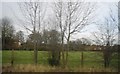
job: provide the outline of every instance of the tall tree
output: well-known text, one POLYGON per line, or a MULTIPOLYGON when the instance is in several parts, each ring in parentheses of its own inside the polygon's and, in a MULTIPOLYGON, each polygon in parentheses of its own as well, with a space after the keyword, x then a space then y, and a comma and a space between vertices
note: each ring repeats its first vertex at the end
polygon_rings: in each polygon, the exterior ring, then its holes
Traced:
POLYGON ((55 21, 57 25, 58 25, 60 29, 61 43, 61 49, 62 57, 61 55, 62 59, 62 66, 65 67, 65 55, 64 50, 65 52, 64 47, 65 33, 67 24, 66 26, 65 21, 63 21, 65 17, 64 16, 65 10, 64 12, 65 7, 64 9, 64 3, 61 1, 59 2, 54 3, 53 8, 54 13, 55 15, 56 21, 55 21))
POLYGON ((13 41, 14 43, 13 39, 14 41, 14 28, 11 24, 11 20, 7 18, 3 18, 1 23, 2 31, 2 48, 5 49, 12 49, 13 45, 10 44, 14 44, 13 41))
POLYGON ((81 2, 67 2, 66 7, 67 8, 66 13, 66 15, 67 19, 66 17, 67 23, 66 37, 68 48, 66 54, 66 63, 67 65, 68 58, 69 44, 72 33, 73 34, 76 32, 81 32, 81 31, 84 27, 88 25, 92 22, 94 21, 91 21, 92 14, 94 10, 94 5, 96 4, 81 2))
POLYGON ((109 67, 110 62, 112 53, 114 51, 110 51, 112 50, 111 46, 115 44, 113 43, 117 40, 116 39, 118 33, 117 22, 115 19, 116 19, 112 13, 111 14, 111 10, 110 13, 108 17, 103 20, 105 20, 104 23, 100 24, 97 24, 98 30, 97 32, 93 32, 93 34, 96 40, 95 39, 96 44, 102 45, 103 47, 103 51, 104 65, 105 67, 109 67))
POLYGON ((15 38, 14 37, 14 30, 15 32, 13 25, 11 24, 11 20, 5 17, 6 18, 3 18, 0 24, 1 24, 2 30, 2 49, 11 49, 12 50, 11 53, 11 65, 13 65, 14 61, 14 50, 16 45, 15 41, 16 42, 15 38))
MULTIPOLYGON (((118 37, 119 41, 118 39, 118 43, 120 46, 120 2, 118 2, 118 7, 117 5, 118 9, 118 31, 119 29, 118 37)), ((119 57, 120 55, 120 50, 118 50, 118 58, 119 56, 118 60, 119 59, 118 64, 118 70, 120 67, 120 57, 119 57)), ((120 72, 120 70, 117 71, 120 72)))
POLYGON ((41 29, 41 24, 42 26, 43 22, 45 14, 45 7, 44 9, 42 5, 44 4, 40 2, 33 2, 29 1, 31 2, 27 2, 21 3, 19 4, 21 11, 22 12, 25 19, 26 20, 21 22, 24 22, 24 25, 23 25, 25 28, 27 30, 31 32, 32 32, 32 33, 34 37, 33 36, 34 42, 34 61, 36 65, 37 63, 37 59, 38 51, 36 47, 37 43, 36 44, 37 33, 40 33, 41 29))
POLYGON ((53 8, 56 18, 58 22, 57 24, 58 24, 61 34, 61 40, 62 38, 61 42, 62 46, 63 47, 65 46, 63 46, 65 39, 64 40, 65 37, 68 45, 68 49, 66 50, 66 54, 63 53, 64 51, 62 47, 62 50, 63 55, 62 54, 64 61, 63 59, 64 65, 67 65, 68 58, 69 44, 72 33, 73 34, 76 32, 80 32, 87 24, 88 26, 88 21, 90 24, 91 14, 93 13, 94 9, 94 7, 92 3, 78 2, 72 2, 70 1, 65 3, 61 1, 60 2, 54 3, 54 8, 53 8))

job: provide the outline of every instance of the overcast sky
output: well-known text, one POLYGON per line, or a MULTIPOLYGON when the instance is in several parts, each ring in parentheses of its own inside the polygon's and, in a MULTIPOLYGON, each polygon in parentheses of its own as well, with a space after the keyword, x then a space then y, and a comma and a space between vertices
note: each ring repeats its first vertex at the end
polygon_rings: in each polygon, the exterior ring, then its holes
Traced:
MULTIPOLYGON (((21 11, 19 9, 18 3, 13 0, 13 2, 5 2, 2 0, 3 2, 1 6, 0 4, 0 10, 2 10, 2 12, 0 12, 1 14, 0 15, 0 19, 4 17, 8 17, 9 18, 13 21, 13 25, 15 26, 16 31, 22 30, 27 36, 28 31, 24 30, 24 28, 20 24, 17 19, 18 18, 23 18, 21 12, 20 14, 21 11)), ((110 7, 112 9, 114 14, 115 14, 116 17, 117 15, 117 10, 116 12, 117 8, 115 7, 115 3, 116 5, 118 0, 111 0, 111 2, 110 2, 107 0, 105 1, 107 2, 103 2, 103 1, 97 3, 97 6, 95 14, 95 18, 96 20, 94 21, 100 21, 98 22, 102 21, 100 22, 104 21, 103 18, 107 16, 108 16, 109 12, 110 7)), ((82 30, 85 31, 85 32, 72 35, 71 40, 78 39, 84 37, 88 38, 92 38, 91 33, 93 31, 97 30, 97 29, 96 25, 92 24, 90 25, 84 28, 86 29, 82 30)), ((49 4, 46 4, 46 6, 49 10, 49 4)), ((50 11, 47 11, 49 12, 45 12, 48 13, 50 14, 50 11)), ((95 0, 91 0, 91 1, 95 1, 95 0)), ((101 1, 99 0, 97 0, 97 1, 101 1)))

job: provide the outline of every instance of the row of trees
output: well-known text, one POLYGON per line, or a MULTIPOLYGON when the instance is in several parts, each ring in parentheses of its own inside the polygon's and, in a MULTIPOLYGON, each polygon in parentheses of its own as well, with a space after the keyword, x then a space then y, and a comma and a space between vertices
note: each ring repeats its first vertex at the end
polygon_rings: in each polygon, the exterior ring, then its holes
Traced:
MULTIPOLYGON (((52 17, 47 17, 51 19, 45 20, 47 14, 44 13, 46 12, 45 3, 37 2, 31 2, 19 3, 20 9, 24 17, 24 19, 17 19, 21 22, 22 22, 23 27, 28 31, 32 32, 31 33, 28 37, 29 37, 26 42, 27 43, 31 43, 33 44, 34 54, 34 60, 35 64, 37 64, 38 46, 44 43, 45 44, 49 44, 49 48, 51 49, 51 59, 49 59, 49 62, 52 64, 53 61, 57 60, 58 61, 54 63, 59 63, 60 59, 62 62, 62 66, 65 67, 67 66, 68 60, 68 53, 71 47, 71 42, 70 40, 72 35, 73 35, 76 33, 81 33, 81 32, 85 26, 89 25, 94 22, 93 20, 93 16, 95 9, 95 5, 94 3, 78 2, 64 2, 61 1, 57 2, 51 3, 52 7, 51 5, 52 10, 51 11, 53 12, 52 17), (46 22, 49 27, 52 26, 52 29, 48 31, 49 30, 44 29, 43 31, 42 27, 46 24, 46 22), (67 46, 64 45, 67 44, 67 46)), ((91 40, 93 41, 97 44, 103 45, 107 47, 101 48, 104 49, 103 53, 104 55, 105 67, 108 67, 110 60, 110 55, 113 53, 109 51, 111 44, 112 46, 114 42, 116 38, 115 38, 117 34, 117 22, 115 17, 110 13, 110 16, 106 18, 104 23, 100 24, 98 22, 94 23, 97 24, 98 28, 99 31, 92 33, 92 35, 97 39, 95 40, 91 40)), ((7 21, 4 22, 5 19, 2 20, 3 27, 2 36, 4 41, 3 42, 3 48, 7 47, 4 45, 8 45, 8 49, 9 48, 10 48, 9 46, 16 46, 10 44, 15 44, 16 41, 23 42, 24 42, 23 35, 22 31, 18 32, 14 37, 14 30, 12 26, 7 26, 10 27, 6 30, 4 29, 5 25, 11 24, 7 21), (7 41, 13 42, 15 43, 10 43, 7 41), (9 34, 7 34, 3 33, 5 32, 9 34), (12 40, 14 39, 15 41, 12 40)), ((81 56, 83 57, 83 52, 81 52, 82 54, 81 56)), ((109 11, 111 12, 113 11, 109 11)), ((81 47, 80 49, 82 49, 81 47)))
MULTIPOLYGON (((54 20, 47 21, 48 23, 48 25, 55 26, 54 29, 57 29, 60 33, 61 42, 60 40, 61 47, 62 47, 60 52, 62 53, 61 58, 62 56, 63 63, 62 61, 64 68, 67 64, 68 60, 68 54, 70 41, 71 35, 75 33, 76 32, 80 32, 85 26, 90 24, 91 14, 93 13, 94 9, 94 4, 90 3, 78 2, 66 2, 66 3, 61 1, 59 2, 52 3, 52 10, 54 14, 51 14, 54 16, 49 18, 54 19, 54 20), (67 48, 65 52, 64 46, 64 42, 66 41, 67 43, 67 48)), ((44 3, 34 2, 24 2, 26 3, 21 3, 19 4, 21 11, 22 11, 25 18, 25 21, 21 21, 25 23, 24 25, 25 29, 30 31, 33 35, 34 51, 34 55, 35 55, 34 59, 36 64, 37 64, 37 55, 38 51, 36 47, 37 43, 36 39, 38 39, 36 35, 38 32, 39 34, 42 29, 41 30, 41 26, 45 24, 44 22, 47 22, 44 20, 45 16, 45 10, 44 5, 45 7, 44 3), (28 26, 28 24, 30 25, 32 26, 28 26)), ((54 44, 54 43, 55 42, 51 43, 54 44)))
POLYGON ((4 17, 1 21, 3 22, 1 22, 2 34, 2 47, 3 49, 7 49, 18 48, 18 45, 21 45, 18 43, 23 43, 24 41, 24 35, 22 31, 19 31, 15 33, 15 30, 13 25, 12 24, 11 20, 10 19, 5 17, 5 19, 4 17))

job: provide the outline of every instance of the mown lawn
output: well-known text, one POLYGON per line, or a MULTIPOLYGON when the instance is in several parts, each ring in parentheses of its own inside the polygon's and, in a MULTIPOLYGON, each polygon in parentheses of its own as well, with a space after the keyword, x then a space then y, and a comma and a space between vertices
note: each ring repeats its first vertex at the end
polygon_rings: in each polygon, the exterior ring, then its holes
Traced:
MULTIPOLYGON (((93 52, 88 51, 84 52, 84 67, 91 68, 102 68, 104 67, 103 63, 103 59, 102 55, 103 56, 101 52, 93 52)), ((34 56, 34 52, 32 51, 15 51, 14 54, 15 58, 15 62, 13 63, 18 64, 34 64, 33 58, 34 56)), ((77 67, 81 67, 81 52, 79 51, 70 51, 69 54, 68 59, 69 63, 68 61, 68 67, 72 68, 77 67)), ((38 64, 42 65, 46 65, 46 66, 50 65, 48 63, 48 56, 49 56, 47 51, 39 51, 38 54, 38 64)), ((2 51, 2 61, 3 65, 10 64, 11 60, 11 51, 2 51)), ((114 53, 112 57, 112 60, 110 64, 110 68, 118 69, 117 68, 118 62, 117 55, 114 53)))

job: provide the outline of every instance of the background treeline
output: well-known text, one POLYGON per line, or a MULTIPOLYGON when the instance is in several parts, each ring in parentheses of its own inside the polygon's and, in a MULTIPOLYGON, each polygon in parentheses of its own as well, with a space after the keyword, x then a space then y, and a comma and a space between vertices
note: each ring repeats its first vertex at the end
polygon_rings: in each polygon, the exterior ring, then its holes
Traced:
MULTIPOLYGON (((27 38, 25 40, 25 36, 23 32, 24 31, 20 31, 16 32, 13 25, 11 25, 11 23, 10 19, 6 18, 3 18, 2 21, 2 27, 1 25, 2 29, 2 50, 7 50, 11 49, 20 50, 33 50, 34 48, 34 44, 33 39, 34 41, 34 35, 36 38, 36 47, 38 50, 39 51, 49 51, 53 49, 51 48, 52 46, 51 44, 54 44, 53 46, 54 47, 56 46, 57 48, 56 49, 60 50, 61 48, 61 46, 60 41, 61 43, 60 33, 58 31, 54 30, 45 30, 41 33, 36 33, 35 35, 33 34, 29 34, 27 38), (58 44, 56 44, 53 43, 55 42, 58 44)), ((89 39, 81 38, 82 39, 78 39, 74 41, 70 41, 70 46, 69 50, 72 51, 70 50, 74 51, 89 50, 101 50, 106 46, 92 44, 92 43, 89 39)), ((119 45, 115 45, 110 47, 115 50, 113 51, 117 51, 119 45)), ((67 49, 67 44, 68 43, 64 44, 64 49, 67 49)))

